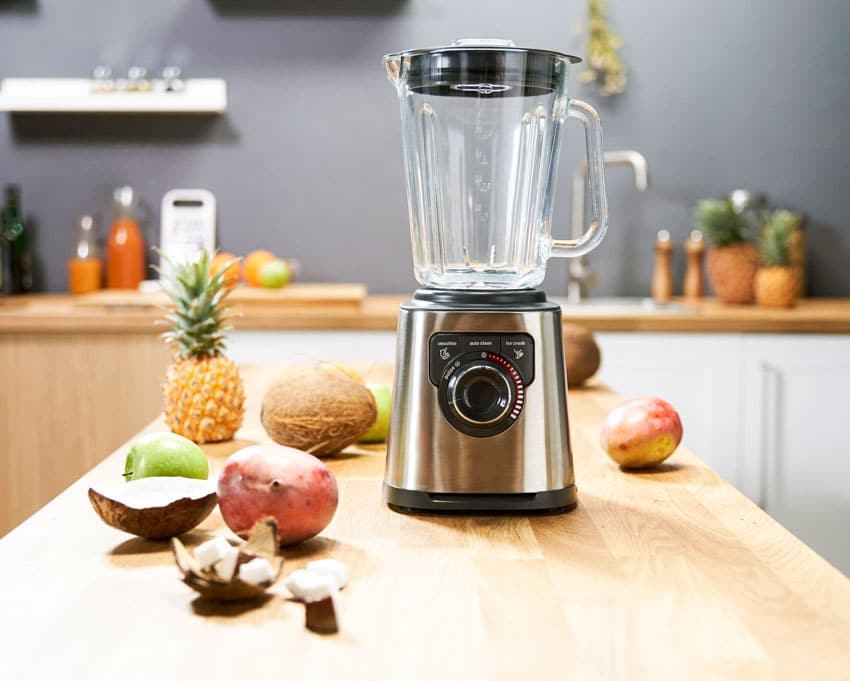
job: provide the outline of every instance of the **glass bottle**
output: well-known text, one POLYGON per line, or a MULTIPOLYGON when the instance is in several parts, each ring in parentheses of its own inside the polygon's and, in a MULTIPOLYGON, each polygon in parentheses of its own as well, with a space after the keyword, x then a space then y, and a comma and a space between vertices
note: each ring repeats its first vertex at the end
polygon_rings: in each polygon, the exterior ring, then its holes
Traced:
POLYGON ((128 71, 128 84, 127 89, 131 91, 140 92, 147 92, 152 89, 150 80, 148 76, 147 68, 140 66, 132 66, 128 71))
POLYGON ((85 215, 76 220, 74 241, 68 263, 68 281, 69 291, 73 294, 80 294, 95 291, 101 288, 102 276, 102 262, 97 241, 95 221, 91 216, 85 215))
POLYGON ((27 231, 20 217, 20 187, 16 185, 7 185, 5 192, 5 204, 2 215, 2 229, 0 235, 1 245, 0 249, 2 272, 0 279, 2 283, 2 292, 6 294, 22 293, 31 290, 32 280, 31 274, 30 259, 27 247, 27 231))
POLYGON ((124 186, 116 189, 114 194, 112 227, 107 242, 107 261, 106 288, 137 289, 139 284, 145 277, 145 245, 137 217, 136 196, 132 187, 124 186))

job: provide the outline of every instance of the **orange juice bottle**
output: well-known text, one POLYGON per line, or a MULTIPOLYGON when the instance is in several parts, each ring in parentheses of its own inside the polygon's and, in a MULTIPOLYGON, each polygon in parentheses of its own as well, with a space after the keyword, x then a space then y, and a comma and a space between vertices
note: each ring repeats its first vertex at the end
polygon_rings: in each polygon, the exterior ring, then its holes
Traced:
POLYGON ((95 223, 91 216, 86 215, 78 218, 76 224, 76 232, 74 242, 68 264, 68 279, 69 291, 73 294, 86 293, 100 289, 102 285, 102 263, 97 242, 95 223))
POLYGON ((136 199, 134 190, 128 186, 115 189, 113 208, 113 221, 107 243, 106 264, 106 288, 137 289, 139 284, 145 277, 145 248, 144 241, 136 214, 136 199))

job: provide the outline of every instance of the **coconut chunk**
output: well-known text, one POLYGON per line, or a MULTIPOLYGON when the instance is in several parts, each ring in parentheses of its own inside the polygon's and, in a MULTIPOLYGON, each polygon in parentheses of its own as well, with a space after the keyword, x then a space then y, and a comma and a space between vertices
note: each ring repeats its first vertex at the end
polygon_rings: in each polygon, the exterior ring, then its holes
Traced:
MULTIPOLYGON (((224 557, 214 564, 215 568, 201 569, 197 559, 177 537, 172 538, 172 550, 184 582, 190 587, 206 598, 224 601, 233 601, 262 598, 280 574, 284 561, 283 557, 277 554, 277 526, 275 520, 270 518, 258 522, 249 532, 250 538, 248 542, 238 547, 229 547, 224 552, 224 557), (261 557, 262 561, 256 564, 266 573, 259 576, 264 580, 256 584, 240 579, 233 579, 233 573, 241 560, 247 565, 251 558, 261 557), (236 565, 231 573, 230 559, 236 553, 236 565), (270 574, 262 568, 262 562, 266 562, 271 568, 270 574)), ((251 567, 241 575, 251 580, 251 567)))
POLYGON ((332 577, 336 582, 338 589, 343 589, 347 584, 349 580, 349 570, 347 565, 341 561, 334 559, 322 559, 308 562, 307 567, 307 571, 317 574, 332 577))
POLYGON ((263 558, 258 557, 248 562, 242 564, 239 568, 239 579, 250 584, 257 585, 269 582, 273 580, 275 576, 275 572, 271 564, 263 558))
POLYGON ((337 581, 334 577, 302 569, 294 571, 284 580, 284 584, 295 598, 309 603, 327 598, 338 591, 337 581))
POLYGON ((199 545, 194 552, 195 557, 198 562, 201 569, 207 569, 223 559, 232 549, 236 551, 238 556, 238 550, 231 546, 225 538, 221 537, 217 537, 199 545))
POLYGON ((219 561, 215 565, 215 572, 220 578, 228 582, 232 581, 236 568, 240 552, 238 548, 234 547, 230 547, 219 561))

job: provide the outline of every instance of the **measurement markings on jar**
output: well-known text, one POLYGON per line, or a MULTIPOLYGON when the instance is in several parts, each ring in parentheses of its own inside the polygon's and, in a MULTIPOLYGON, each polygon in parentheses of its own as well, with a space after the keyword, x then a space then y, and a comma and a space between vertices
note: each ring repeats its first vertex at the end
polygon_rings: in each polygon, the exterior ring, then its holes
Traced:
MULTIPOLYGON (((476 113, 475 124, 475 134, 476 142, 474 154, 475 161, 479 169, 479 173, 472 178, 478 195, 489 195, 493 187, 492 178, 490 174, 490 142, 494 132, 494 126, 489 116, 479 109, 476 113)), ((490 202, 493 200, 488 196, 480 198, 472 198, 472 203, 474 219, 479 223, 486 224, 491 220, 490 202)))

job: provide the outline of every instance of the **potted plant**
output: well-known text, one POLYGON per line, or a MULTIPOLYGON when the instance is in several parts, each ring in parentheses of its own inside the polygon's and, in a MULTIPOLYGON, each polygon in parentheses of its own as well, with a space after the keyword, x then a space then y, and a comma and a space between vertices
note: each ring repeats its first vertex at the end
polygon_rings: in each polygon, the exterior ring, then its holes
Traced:
POLYGON ((799 230, 800 216, 788 210, 776 210, 769 213, 762 226, 760 239, 761 265, 756 274, 755 281, 755 295, 757 304, 769 307, 792 307, 800 295, 801 283, 798 269, 792 265, 791 250, 792 236, 799 230))
POLYGON ((724 303, 738 304, 751 303, 754 299, 754 278, 759 265, 759 254, 757 248, 748 241, 748 229, 745 217, 737 212, 730 201, 709 199, 698 202, 695 217, 696 223, 708 236, 713 245, 707 256, 707 264, 708 276, 715 294, 724 303))

